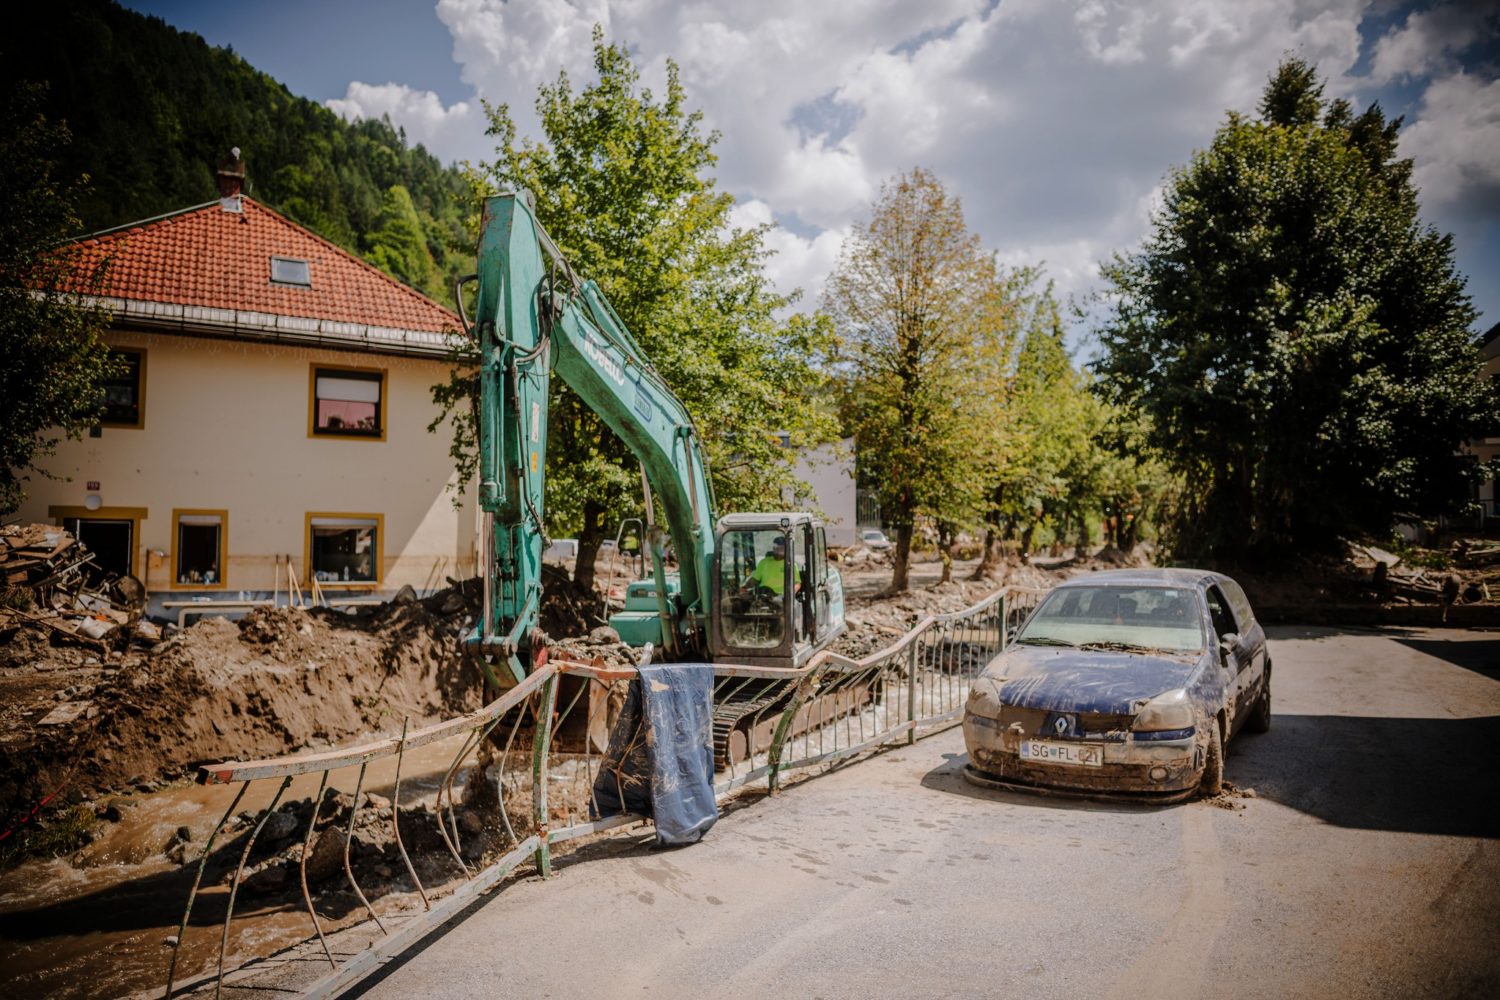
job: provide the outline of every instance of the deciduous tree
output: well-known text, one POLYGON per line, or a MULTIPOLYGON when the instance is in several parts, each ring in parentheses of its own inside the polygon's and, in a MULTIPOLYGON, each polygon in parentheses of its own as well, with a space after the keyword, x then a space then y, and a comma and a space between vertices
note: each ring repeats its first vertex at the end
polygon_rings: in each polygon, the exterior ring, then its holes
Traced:
POLYGON ((975 474, 988 453, 984 413, 994 397, 995 337, 1003 304, 993 259, 966 226, 960 203, 931 172, 917 168, 884 184, 868 220, 854 226, 828 284, 824 307, 839 334, 844 383, 843 416, 854 436, 859 459, 878 492, 884 517, 895 530, 892 591, 907 589, 913 531, 918 515, 929 514, 939 523, 972 520, 979 503, 975 474))
POLYGON ((101 336, 109 315, 81 304, 66 289, 95 284, 99 276, 79 273, 76 256, 64 243, 80 229, 73 205, 82 181, 58 175, 54 160, 69 138, 65 126, 39 115, 39 88, 24 85, 13 92, 0 108, 0 398, 5 412, 0 424, 0 515, 15 511, 25 496, 24 481, 37 471, 35 460, 51 453, 57 439, 47 435, 58 430, 74 437, 97 420, 102 402, 102 381, 115 369, 101 336))
POLYGON ((1315 70, 1294 58, 1271 77, 1256 118, 1231 113, 1208 147, 1171 175, 1151 232, 1140 251, 1116 257, 1105 269, 1116 307, 1101 332, 1104 354, 1098 369, 1114 398, 1146 413, 1153 441, 1186 482, 1177 522, 1180 554, 1243 564, 1283 558, 1288 550, 1326 549, 1348 534, 1388 532, 1399 519, 1438 515, 1465 501, 1476 469, 1459 454, 1459 443, 1475 434, 1497 401, 1479 379, 1474 313, 1454 265, 1452 239, 1420 221, 1410 162, 1395 156, 1400 121, 1387 121, 1376 104, 1357 116, 1344 100, 1325 101, 1315 70))

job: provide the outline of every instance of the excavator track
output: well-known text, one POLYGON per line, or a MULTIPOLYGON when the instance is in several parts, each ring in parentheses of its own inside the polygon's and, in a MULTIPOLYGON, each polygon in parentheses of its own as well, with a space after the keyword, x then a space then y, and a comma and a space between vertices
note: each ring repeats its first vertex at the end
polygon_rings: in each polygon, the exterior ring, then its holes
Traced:
MULTIPOLYGON (((770 685, 763 693, 746 696, 741 691, 735 698, 716 703, 713 715, 714 760, 716 769, 723 770, 764 750, 769 746, 791 696, 791 691, 778 685, 770 685)), ((862 710, 878 697, 882 686, 877 679, 865 679, 819 693, 802 705, 788 728, 787 737, 794 737, 862 710)))
MULTIPOLYGON (((712 723, 715 769, 726 770, 732 761, 745 760, 750 754, 752 728, 764 729, 769 719, 773 726, 790 694, 784 689, 776 688, 759 696, 741 697, 717 703, 714 707, 712 723)), ((770 742, 766 739, 753 741, 757 749, 770 742)))

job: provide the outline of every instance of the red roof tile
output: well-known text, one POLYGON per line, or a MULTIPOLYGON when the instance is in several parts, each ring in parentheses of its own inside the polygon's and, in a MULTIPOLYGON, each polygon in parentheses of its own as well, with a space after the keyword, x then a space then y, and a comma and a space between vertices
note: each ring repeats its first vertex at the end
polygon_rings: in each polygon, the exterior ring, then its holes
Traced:
POLYGON ((106 257, 111 257, 102 288, 86 290, 93 294, 129 300, 260 313, 430 333, 458 328, 458 316, 434 301, 248 197, 242 197, 242 213, 226 212, 218 202, 114 230, 79 242, 84 274, 106 257), (273 255, 308 260, 311 288, 274 284, 270 281, 270 259, 273 255))

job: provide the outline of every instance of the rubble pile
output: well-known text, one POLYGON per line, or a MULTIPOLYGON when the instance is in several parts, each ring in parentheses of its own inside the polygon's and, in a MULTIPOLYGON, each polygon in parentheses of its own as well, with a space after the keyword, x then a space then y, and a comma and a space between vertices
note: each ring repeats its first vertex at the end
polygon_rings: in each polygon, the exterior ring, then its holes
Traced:
POLYGON ((86 571, 94 557, 71 533, 59 527, 33 524, 0 526, 0 573, 3 577, 3 597, 0 601, 0 639, 12 640, 22 627, 55 635, 61 641, 88 647, 103 655, 133 637, 149 643, 160 637, 158 629, 145 622, 140 636, 130 635, 130 628, 139 622, 144 591, 131 577, 118 580, 107 586, 92 586, 86 571))

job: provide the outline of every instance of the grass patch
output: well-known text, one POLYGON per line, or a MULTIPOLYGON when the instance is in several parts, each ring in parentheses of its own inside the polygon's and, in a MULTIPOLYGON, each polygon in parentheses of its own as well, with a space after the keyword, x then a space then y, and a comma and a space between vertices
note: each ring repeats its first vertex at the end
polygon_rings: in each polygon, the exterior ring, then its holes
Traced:
POLYGON ((37 818, 0 843, 0 870, 8 870, 31 858, 52 858, 72 853, 91 841, 93 832, 99 821, 92 808, 84 805, 75 805, 57 811, 48 816, 37 818))

